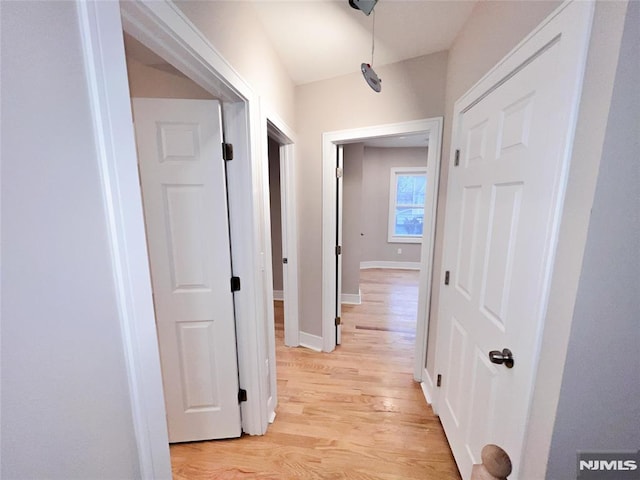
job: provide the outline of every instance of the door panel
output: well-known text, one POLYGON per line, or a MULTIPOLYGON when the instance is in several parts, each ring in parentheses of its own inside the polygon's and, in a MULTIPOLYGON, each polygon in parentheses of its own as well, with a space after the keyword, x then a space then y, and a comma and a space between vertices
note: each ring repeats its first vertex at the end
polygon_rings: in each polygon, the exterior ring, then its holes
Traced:
POLYGON ((233 298, 230 289, 231 266, 224 166, 221 150, 220 104, 213 100, 138 99, 133 100, 135 123, 150 261, 170 442, 178 442, 237 437, 241 434, 240 413, 237 397, 238 379, 233 298))
POLYGON ((473 365, 471 373, 470 390, 470 403, 469 426, 466 432, 466 445, 467 453, 474 463, 482 463, 477 454, 485 444, 483 439, 492 437, 492 430, 495 420, 495 413, 498 403, 497 394, 498 390, 499 372, 494 364, 490 363, 485 352, 475 346, 473 354, 473 365))
POLYGON ((504 330, 505 326, 506 311, 513 271, 512 267, 516 241, 516 236, 520 215, 520 204, 523 187, 522 182, 504 185, 493 185, 489 209, 489 228, 485 255, 484 273, 481 288, 481 309, 485 316, 492 321, 499 328, 504 330))
POLYGON ((454 284, 461 294, 470 299, 473 291, 474 269, 475 265, 472 260, 476 255, 477 242, 478 238, 479 214, 481 187, 476 185, 471 185, 464 188, 462 194, 462 203, 460 234, 457 242, 458 248, 456 266, 456 274, 454 284))
POLYGON ((511 457, 515 468, 512 478, 517 478, 535 372, 538 339, 544 317, 557 223, 560 216, 568 157, 565 149, 571 130, 570 120, 576 97, 569 91, 571 70, 562 58, 562 41, 557 37, 513 71, 507 72, 497 84, 491 85, 457 115, 455 145, 460 145, 460 163, 450 168, 445 227, 444 269, 450 271, 450 284, 441 289, 440 316, 448 327, 440 330, 442 337, 438 344, 448 345, 447 361, 440 366, 443 376, 441 419, 463 478, 469 479, 472 463, 480 463, 480 450, 488 443, 500 444, 511 457), (509 347, 515 358, 513 369, 491 363, 487 353, 509 347))

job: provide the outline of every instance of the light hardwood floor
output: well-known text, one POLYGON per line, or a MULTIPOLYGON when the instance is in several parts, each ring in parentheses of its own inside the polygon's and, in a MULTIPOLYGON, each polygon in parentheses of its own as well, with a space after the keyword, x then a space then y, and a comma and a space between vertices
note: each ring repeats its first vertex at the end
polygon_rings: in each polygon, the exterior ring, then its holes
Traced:
POLYGON ((361 277, 363 305, 343 307, 343 344, 332 354, 319 353, 301 348, 288 348, 283 345, 282 302, 275 302, 278 390, 277 417, 265 436, 257 437, 246 436, 235 440, 203 442, 171 445, 171 455, 174 479, 349 479, 358 480, 425 479, 444 480, 460 478, 440 423, 425 400, 419 386, 412 378, 417 300, 418 272, 393 270, 362 270, 361 277))

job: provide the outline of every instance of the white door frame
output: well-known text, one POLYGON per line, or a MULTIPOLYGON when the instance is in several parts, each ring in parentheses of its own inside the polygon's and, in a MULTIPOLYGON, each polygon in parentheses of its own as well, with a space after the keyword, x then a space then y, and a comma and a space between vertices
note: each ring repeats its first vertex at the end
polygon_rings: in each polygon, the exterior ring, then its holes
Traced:
MULTIPOLYGON (((295 139, 295 135, 292 129, 275 113, 267 109, 263 123, 266 127, 265 141, 264 148, 267 149, 267 136, 274 138, 280 145, 279 149, 282 222, 283 257, 288 259, 287 267, 283 269, 284 330, 284 342, 287 347, 299 347, 299 314, 298 283, 299 276, 297 218, 295 139)), ((264 195, 269 196, 268 177, 264 195)), ((272 263, 267 261, 267 267, 271 268, 272 263)), ((273 298, 271 289, 271 303, 273 298)), ((270 223, 270 214, 268 210, 269 218, 270 223)))
POLYGON ((336 347, 334 315, 336 298, 335 270, 336 206, 335 157, 338 144, 353 143, 371 138, 377 138, 422 132, 428 132, 429 138, 427 164, 427 189, 426 204, 430 209, 424 213, 429 216, 429 221, 425 225, 421 251, 421 263, 419 287, 414 375, 416 381, 424 381, 430 305, 430 297, 433 263, 435 225, 443 124, 442 116, 434 118, 323 133, 323 213, 322 236, 322 305, 323 351, 332 352, 336 347))
POLYGON ((267 428, 269 416, 264 380, 269 375, 268 348, 263 295, 264 289, 261 265, 264 249, 258 232, 265 222, 261 195, 263 170, 258 99, 249 87, 173 3, 142 0, 121 2, 77 1, 82 39, 105 205, 107 215, 126 367, 129 379, 132 414, 142 478, 155 479, 171 478, 171 471, 156 329, 153 308, 137 161, 122 33, 123 29, 158 53, 223 102, 225 141, 234 144, 235 160, 228 164, 230 225, 234 274, 242 278, 242 290, 236 293, 236 320, 240 385, 248 392, 248 401, 241 405, 243 431, 250 434, 263 434, 267 428))
POLYGON ((286 346, 295 347, 299 345, 298 282, 297 227, 295 185, 295 135, 290 127, 276 114, 260 101, 260 118, 262 158, 262 191, 263 221, 261 235, 264 250, 261 252, 263 277, 263 293, 268 349, 268 368, 269 376, 262 378, 264 391, 267 392, 267 406, 269 423, 273 422, 276 415, 277 395, 275 331, 273 301, 273 274, 271 230, 268 139, 269 135, 279 142, 281 204, 282 214, 282 229, 283 257, 288 258, 287 268, 283 270, 284 330, 284 341, 286 346))

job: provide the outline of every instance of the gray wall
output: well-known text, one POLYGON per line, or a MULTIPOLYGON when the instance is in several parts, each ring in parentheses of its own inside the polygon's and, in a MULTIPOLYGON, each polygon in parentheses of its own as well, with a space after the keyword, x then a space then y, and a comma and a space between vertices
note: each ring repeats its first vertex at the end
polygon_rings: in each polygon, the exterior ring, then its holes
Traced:
POLYGON ((8 479, 132 479, 140 476, 117 305, 102 191, 75 3, 69 2, 42 2, 2 2, 1 29, 2 195, 1 421, 1 477, 8 479))
POLYGON ((363 222, 362 215, 363 210, 362 205, 363 171, 364 146, 361 142, 344 146, 343 164, 344 168, 343 181, 343 192, 342 253, 342 293, 355 295, 359 294, 360 273, 360 266, 363 222))
POLYGON ((280 175, 280 164, 279 145, 277 141, 268 137, 269 186, 270 192, 271 235, 272 253, 273 287, 274 290, 283 291, 282 244, 281 194, 280 175))
POLYGON ((548 466, 547 478, 555 480, 576 478, 576 455, 578 451, 636 451, 640 446, 640 241, 640 92, 640 58, 637 53, 640 42, 640 2, 630 2, 618 66, 586 246, 585 255, 578 291, 548 466))
POLYGON ((426 167, 428 148, 379 148, 365 147, 364 152, 362 200, 363 208, 363 235, 361 261, 379 261, 420 262, 421 243, 388 243, 388 230, 390 183, 390 168, 395 167, 408 167, 421 166, 426 167), (398 253, 398 248, 402 249, 402 253, 398 253))

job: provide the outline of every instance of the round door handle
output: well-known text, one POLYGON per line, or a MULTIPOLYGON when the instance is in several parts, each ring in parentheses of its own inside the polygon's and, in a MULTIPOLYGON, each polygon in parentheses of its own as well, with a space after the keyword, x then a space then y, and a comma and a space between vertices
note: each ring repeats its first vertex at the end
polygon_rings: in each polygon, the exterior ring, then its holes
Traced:
POLYGON ((489 352, 489 358, 492 363, 497 364, 504 364, 508 368, 513 368, 514 364, 514 360, 512 352, 509 349, 505 348, 501 351, 495 350, 489 352))

